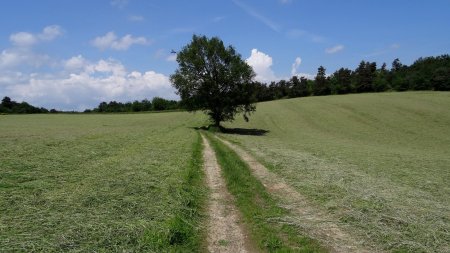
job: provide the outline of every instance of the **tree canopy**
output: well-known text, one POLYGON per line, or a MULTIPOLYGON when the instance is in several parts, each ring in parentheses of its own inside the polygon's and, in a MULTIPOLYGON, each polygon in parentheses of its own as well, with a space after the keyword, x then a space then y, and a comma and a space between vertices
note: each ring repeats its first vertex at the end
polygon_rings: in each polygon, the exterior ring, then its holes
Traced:
POLYGON ((393 61, 389 70, 386 63, 382 63, 379 69, 376 62, 361 61, 354 71, 347 68, 340 68, 328 76, 324 67, 320 66, 314 79, 308 79, 301 77, 294 76, 289 80, 281 80, 267 84, 254 82, 256 97, 257 101, 266 101, 284 98, 289 98, 309 96, 316 96, 340 94, 372 92, 417 90, 425 90, 450 91, 450 55, 441 55, 441 56, 421 58, 417 59, 411 66, 405 65, 397 58, 393 61))
MULTIPOLYGON (((163 98, 155 97, 152 101, 146 100, 122 103, 117 101, 101 102, 97 108, 84 110, 87 112, 131 112, 173 110, 186 109, 190 111, 201 110, 205 111, 217 125, 222 121, 234 119, 235 113, 244 112, 244 118, 255 109, 254 102, 275 100, 284 98, 370 92, 422 90, 450 91, 450 55, 420 58, 409 66, 402 63, 398 58, 393 61, 390 70, 385 62, 378 68, 377 62, 361 61, 355 69, 341 68, 328 76, 325 67, 320 66, 314 79, 294 76, 288 80, 273 81, 269 84, 253 81, 254 74, 250 66, 246 64, 231 46, 225 47, 220 39, 194 36, 192 42, 184 48, 177 56, 179 67, 171 77, 173 85, 177 89, 182 101, 167 100, 163 98)), ((0 102, 0 113, 51 113, 64 112, 59 110, 34 107, 26 102, 16 102, 6 95, 0 102)), ((76 113, 73 111, 65 111, 65 113, 76 113)))
POLYGON ((88 109, 83 112, 98 112, 102 113, 117 112, 136 112, 155 111, 172 110, 176 110, 180 109, 179 102, 173 100, 169 100, 159 97, 155 97, 150 101, 146 99, 140 101, 136 100, 132 102, 125 102, 125 103, 114 101, 110 101, 109 103, 105 102, 101 102, 96 108, 92 109, 88 109))
POLYGON ((182 49, 177 55, 178 68, 170 78, 180 97, 182 105, 189 111, 203 110, 218 127, 221 121, 232 121, 237 113, 243 113, 245 119, 248 120, 248 115, 255 110, 254 101, 255 103, 254 88, 252 81, 254 74, 252 68, 245 62, 232 46, 225 47, 223 42, 217 37, 208 38, 205 36, 200 36, 194 35, 191 42, 182 49))
POLYGON ((38 108, 31 105, 26 102, 20 102, 20 103, 13 100, 10 97, 6 96, 1 100, 0 107, 0 113, 30 114, 35 113, 46 113, 50 112, 46 109, 42 107, 38 108))

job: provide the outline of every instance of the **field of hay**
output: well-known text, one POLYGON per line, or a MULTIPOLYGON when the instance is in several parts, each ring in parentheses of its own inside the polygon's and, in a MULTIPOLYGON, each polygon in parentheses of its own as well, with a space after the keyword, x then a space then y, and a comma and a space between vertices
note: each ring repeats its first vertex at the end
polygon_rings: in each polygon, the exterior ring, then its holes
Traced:
POLYGON ((186 172, 193 174, 201 172, 201 161, 192 161, 201 155, 200 136, 189 127, 198 126, 200 117, 194 118, 187 113, 156 113, 149 114, 67 115, 4 115, 0 117, 0 251, 90 251, 158 251, 162 249, 183 249, 188 251, 198 248, 201 241, 197 214, 184 219, 185 210, 196 212, 195 206, 186 207, 186 201, 201 200, 202 194, 197 191, 204 188, 186 172), (186 220, 190 224, 185 226, 180 220, 186 220), (187 196, 195 192, 195 198, 187 196))
POLYGON ((282 177, 320 208, 333 215, 339 223, 374 247, 390 251, 431 252, 447 252, 450 247, 450 92, 407 92, 399 93, 365 94, 288 99, 257 104, 257 110, 248 123, 241 119, 225 126, 229 128, 256 129, 252 131, 233 131, 240 134, 222 134, 223 137, 237 143, 248 150, 273 171, 282 177), (263 135, 252 135, 247 133, 262 133, 268 131, 263 135))
MULTIPOLYGON (((204 115, 184 112, 164 113, 110 114, 0 115, 0 251, 190 251, 205 251, 204 209, 208 193, 203 176, 202 147, 200 135, 194 128, 208 124, 204 115)), ((249 152, 296 191, 307 198, 316 209, 329 215, 340 227, 372 249, 395 252, 449 252, 450 246, 450 92, 406 92, 298 98, 259 103, 248 124, 239 116, 235 122, 223 124, 229 133, 213 133, 238 145, 249 152)), ((269 218, 261 220, 252 216, 251 211, 259 208, 248 209, 252 194, 241 196, 234 192, 246 192, 247 184, 254 189, 264 189, 247 173, 233 178, 247 182, 229 189, 242 202, 241 198, 248 197, 244 205, 238 203, 246 217, 260 229, 272 226, 279 212, 277 199, 267 194, 267 201, 276 211, 263 213, 269 218)), ((228 155, 213 142, 227 176, 240 171, 229 166, 240 163, 236 155, 228 155)), ((308 236, 299 224, 292 223, 296 229, 287 232, 308 236)))

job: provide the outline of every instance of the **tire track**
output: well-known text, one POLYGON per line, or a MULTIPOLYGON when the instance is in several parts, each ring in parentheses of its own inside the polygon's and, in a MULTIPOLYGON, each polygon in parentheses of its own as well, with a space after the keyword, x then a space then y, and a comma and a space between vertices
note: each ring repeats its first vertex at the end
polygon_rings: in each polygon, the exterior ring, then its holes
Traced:
POLYGON ((204 149, 203 155, 204 163, 204 167, 206 174, 207 184, 211 193, 208 208, 208 213, 209 217, 207 225, 207 236, 208 252, 255 252, 248 237, 244 232, 239 213, 234 203, 234 199, 228 191, 224 180, 221 174, 221 170, 216 158, 215 154, 208 141, 202 133, 204 149))
POLYGON ((363 246, 363 241, 357 239, 350 235, 332 221, 333 219, 326 214, 315 208, 298 192, 286 183, 282 178, 271 172, 263 165, 255 159, 247 152, 238 146, 215 135, 215 137, 237 153, 243 161, 247 163, 254 176, 261 181, 267 190, 281 200, 284 207, 290 211, 292 217, 281 217, 279 222, 293 224, 300 227, 307 232, 309 236, 316 239, 322 243, 332 252, 380 252, 373 249, 368 249, 363 246))

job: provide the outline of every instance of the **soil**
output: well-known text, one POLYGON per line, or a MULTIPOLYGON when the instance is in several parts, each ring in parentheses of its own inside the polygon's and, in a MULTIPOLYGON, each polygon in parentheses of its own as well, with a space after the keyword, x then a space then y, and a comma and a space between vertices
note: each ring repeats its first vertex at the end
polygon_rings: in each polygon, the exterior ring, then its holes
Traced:
POLYGON ((241 221, 240 214, 235 205, 233 196, 228 191, 224 180, 221 174, 221 170, 214 152, 206 138, 202 135, 204 150, 203 156, 204 162, 204 166, 206 173, 207 184, 211 192, 208 207, 208 213, 209 217, 207 225, 207 246, 209 252, 257 252, 256 247, 253 246, 249 237, 245 232, 245 228, 241 221))

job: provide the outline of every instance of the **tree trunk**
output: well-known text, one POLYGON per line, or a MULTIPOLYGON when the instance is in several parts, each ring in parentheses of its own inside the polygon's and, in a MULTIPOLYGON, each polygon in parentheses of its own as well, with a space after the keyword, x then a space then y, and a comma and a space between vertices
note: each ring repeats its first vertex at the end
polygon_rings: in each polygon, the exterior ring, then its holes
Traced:
POLYGON ((221 126, 220 125, 221 118, 221 114, 218 109, 217 109, 213 111, 212 118, 214 122, 214 126, 217 127, 221 126))
POLYGON ((220 119, 214 119, 214 125, 215 127, 219 127, 220 125, 220 119))

